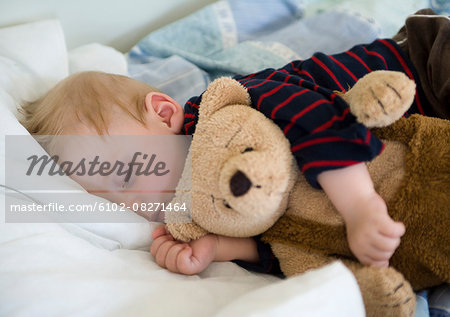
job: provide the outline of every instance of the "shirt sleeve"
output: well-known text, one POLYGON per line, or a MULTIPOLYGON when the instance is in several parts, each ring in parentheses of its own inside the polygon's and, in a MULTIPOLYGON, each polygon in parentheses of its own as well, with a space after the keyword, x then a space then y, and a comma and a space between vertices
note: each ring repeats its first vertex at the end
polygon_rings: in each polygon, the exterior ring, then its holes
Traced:
POLYGON ((201 101, 202 96, 200 95, 201 96, 196 96, 189 99, 186 103, 184 107, 184 121, 181 133, 186 135, 190 135, 194 134, 196 125, 198 121, 199 106, 201 101))
POLYGON ((253 237, 257 245, 257 249, 259 258, 259 263, 252 263, 244 261, 238 260, 234 260, 233 262, 247 270, 259 273, 264 273, 274 275, 280 277, 285 277, 281 270, 280 265, 278 260, 273 253, 270 245, 266 243, 261 241, 261 235, 253 237))

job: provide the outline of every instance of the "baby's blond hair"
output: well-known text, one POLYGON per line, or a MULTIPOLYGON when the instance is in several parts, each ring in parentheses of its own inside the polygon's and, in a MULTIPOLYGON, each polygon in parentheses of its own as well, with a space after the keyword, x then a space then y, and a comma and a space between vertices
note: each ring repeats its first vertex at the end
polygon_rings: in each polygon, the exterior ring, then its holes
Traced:
POLYGON ((31 134, 40 135, 60 135, 65 133, 65 127, 73 123, 74 118, 95 128, 98 134, 107 134, 108 120, 111 107, 117 106, 132 117, 144 125, 145 97, 150 92, 160 92, 156 88, 125 76, 92 71, 77 73, 68 77, 60 82, 45 95, 36 101, 27 103, 21 108, 24 118, 21 122, 31 134))

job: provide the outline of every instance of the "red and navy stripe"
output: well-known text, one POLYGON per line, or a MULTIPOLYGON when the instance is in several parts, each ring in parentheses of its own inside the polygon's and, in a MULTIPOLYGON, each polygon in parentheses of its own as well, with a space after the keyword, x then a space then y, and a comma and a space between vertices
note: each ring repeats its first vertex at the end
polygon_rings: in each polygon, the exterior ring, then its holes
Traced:
MULTIPOLYGON (((392 40, 378 40, 370 44, 356 46, 346 52, 333 55, 316 53, 310 59, 293 61, 279 69, 268 69, 249 75, 235 77, 247 90, 251 98, 252 106, 270 118, 281 128, 291 144, 291 149, 301 170, 311 185, 318 188, 317 175, 326 170, 345 167, 361 162, 370 161, 382 151, 384 145, 367 128, 357 122, 343 99, 337 95, 335 91, 344 92, 353 86, 359 78, 374 70, 390 70, 401 71, 418 83, 417 76, 412 65, 397 45, 392 40)), ((194 133, 198 115, 198 108, 202 96, 191 99, 186 105, 184 133, 189 134, 194 133)), ((415 102, 409 111, 424 113, 421 89, 419 82, 415 102)))

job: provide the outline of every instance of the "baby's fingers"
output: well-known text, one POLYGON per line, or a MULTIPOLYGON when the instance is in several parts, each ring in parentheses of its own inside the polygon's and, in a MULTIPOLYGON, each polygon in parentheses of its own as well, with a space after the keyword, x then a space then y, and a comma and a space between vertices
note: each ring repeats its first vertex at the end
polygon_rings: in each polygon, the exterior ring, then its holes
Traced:
POLYGON ((399 238, 404 235, 404 234, 406 230, 404 224, 401 222, 395 222, 391 221, 388 225, 383 226, 379 228, 379 232, 383 235, 387 237, 395 238, 399 238))
POLYGON ((377 265, 380 263, 387 263, 391 257, 393 253, 393 251, 382 251, 377 249, 371 248, 367 254, 366 255, 368 259, 368 262, 370 262, 370 265, 377 265))
POLYGON ((365 265, 372 266, 387 267, 389 263, 389 259, 392 254, 393 253, 380 251, 371 247, 368 249, 362 254, 358 256, 357 257, 360 262, 365 265))
POLYGON ((384 267, 388 267, 389 265, 389 261, 383 260, 376 260, 370 257, 365 257, 367 258, 363 261, 361 261, 362 264, 370 266, 384 267))
POLYGON ((368 265, 381 266, 388 266, 389 260, 392 256, 400 243, 400 238, 389 238, 383 235, 379 235, 373 239, 368 247, 364 253, 364 261, 359 260, 364 264, 368 265))
POLYGON ((169 252, 178 242, 171 240, 167 240, 161 244, 158 249, 155 255, 155 260, 158 265, 164 268, 168 268, 166 266, 166 260, 169 252))
POLYGON ((168 251, 165 260, 165 267, 170 271, 176 273, 184 273, 179 271, 178 264, 177 265, 178 258, 182 252, 189 245, 182 243, 177 243, 172 246, 168 251))
POLYGON ((399 245, 401 241, 400 237, 396 238, 392 238, 381 235, 374 239, 371 243, 371 247, 376 250, 380 252, 390 252, 390 256, 392 255, 399 245))
POLYGON ((159 249, 161 245, 167 241, 172 241, 174 240, 172 236, 168 235, 163 235, 153 240, 153 241, 150 248, 150 253, 154 256, 155 256, 159 249))
POLYGON ((152 233, 152 239, 154 239, 154 240, 163 235, 168 235, 169 233, 165 225, 160 225, 162 226, 158 226, 152 233))
POLYGON ((203 271, 205 267, 201 262, 201 261, 194 256, 193 255, 193 251, 191 247, 187 245, 179 254, 177 260, 177 266, 180 273, 187 275, 191 275, 199 273, 203 271))

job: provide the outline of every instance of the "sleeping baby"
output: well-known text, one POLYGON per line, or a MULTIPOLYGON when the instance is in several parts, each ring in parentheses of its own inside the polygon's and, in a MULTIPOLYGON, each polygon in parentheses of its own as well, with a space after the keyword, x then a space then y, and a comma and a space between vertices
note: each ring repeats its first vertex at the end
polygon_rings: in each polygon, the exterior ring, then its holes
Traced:
MULTIPOLYGON (((387 266, 405 231, 403 224, 391 220, 384 200, 375 191, 365 164, 381 153, 383 147, 382 142, 365 127, 357 123, 348 106, 336 91, 344 91, 355 84, 358 79, 375 70, 387 70, 400 71, 416 82, 417 92, 414 102, 407 114, 417 113, 445 118, 450 118, 449 98, 450 94, 450 45, 447 40, 450 35, 450 24, 448 18, 435 16, 427 10, 409 18, 405 27, 392 39, 378 40, 366 45, 359 45, 341 54, 329 55, 317 53, 307 60, 294 61, 279 69, 268 69, 249 75, 234 77, 250 94, 252 106, 274 121, 283 131, 290 142, 292 151, 301 170, 312 187, 323 189, 345 221, 350 249, 362 264, 387 266)), ((171 97, 146 84, 124 76, 95 72, 81 72, 64 79, 42 98, 23 107, 25 118, 22 123, 32 135, 122 135, 163 137, 169 135, 194 134, 201 96, 190 99, 183 108, 171 97)), ((232 238, 210 234, 187 244, 175 240, 162 225, 153 232, 154 239, 150 251, 159 265, 171 271, 186 274, 200 273, 213 261, 239 260, 240 265, 259 272, 281 273, 269 246, 261 242, 258 238, 232 238)), ((154 179, 144 175, 132 175, 125 185, 108 175, 102 180, 72 175, 84 188, 104 188, 106 181, 108 190, 93 192, 117 203, 137 203, 149 201, 148 191, 138 192, 154 179), (120 186, 125 186, 130 195, 125 198, 117 193, 120 186)), ((66 144, 52 147, 54 152, 64 158, 71 159, 89 152, 89 150, 80 151, 79 145, 70 146, 66 144)), ((109 157, 114 161, 130 156, 125 146, 113 146, 109 157)), ((159 180, 159 193, 175 189, 159 180)), ((151 220, 162 220, 161 214, 151 217, 141 210, 140 214, 151 220)), ((151 196, 153 200, 170 201, 167 196, 151 196)))

